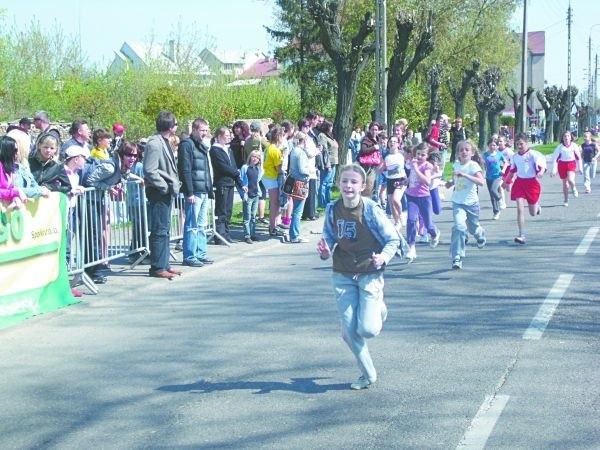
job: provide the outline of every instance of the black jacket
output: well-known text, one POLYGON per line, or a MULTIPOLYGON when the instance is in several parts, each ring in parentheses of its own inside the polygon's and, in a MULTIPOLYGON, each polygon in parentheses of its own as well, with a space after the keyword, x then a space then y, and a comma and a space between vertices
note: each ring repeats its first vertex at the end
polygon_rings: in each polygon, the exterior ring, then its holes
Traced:
POLYGON ((233 158, 229 156, 227 149, 215 144, 211 147, 210 152, 211 161, 213 170, 214 184, 215 187, 232 187, 235 185, 241 189, 242 187, 242 183, 240 175, 240 171, 236 168, 233 158))
POLYGON ((209 198, 214 198, 213 187, 210 170, 209 149, 201 142, 197 140, 194 136, 191 136, 181 141, 178 150, 178 160, 177 165, 179 178, 182 183, 180 190, 187 198, 194 194, 208 194, 209 198))

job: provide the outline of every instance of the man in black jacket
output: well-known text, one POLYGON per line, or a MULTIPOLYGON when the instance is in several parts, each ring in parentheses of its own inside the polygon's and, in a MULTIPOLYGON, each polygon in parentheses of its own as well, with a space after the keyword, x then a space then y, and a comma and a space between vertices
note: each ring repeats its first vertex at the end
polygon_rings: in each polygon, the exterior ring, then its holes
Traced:
POLYGON ((230 235, 229 224, 232 213, 234 193, 234 187, 236 186, 245 192, 247 188, 243 187, 240 175, 240 171, 236 168, 235 162, 228 145, 231 139, 231 131, 226 127, 222 127, 217 130, 214 143, 210 150, 211 161, 213 170, 215 192, 215 203, 216 231, 218 235, 215 240, 215 244, 223 243, 217 239, 219 236, 230 243, 235 243, 230 235))
POLYGON ((206 139, 209 134, 208 122, 200 117, 192 122, 192 129, 190 137, 181 141, 178 150, 178 174, 182 183, 181 190, 185 198, 185 216, 183 240, 183 264, 192 267, 200 267, 214 261, 207 258, 207 239, 205 230, 208 220, 208 213, 209 199, 214 198, 209 151, 206 139))

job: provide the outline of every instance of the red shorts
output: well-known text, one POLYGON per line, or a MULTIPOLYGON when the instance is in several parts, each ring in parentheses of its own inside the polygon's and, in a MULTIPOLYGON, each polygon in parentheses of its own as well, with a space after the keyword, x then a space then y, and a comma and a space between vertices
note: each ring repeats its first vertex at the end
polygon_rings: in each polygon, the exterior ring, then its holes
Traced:
POLYGON ((567 178, 567 172, 575 172, 577 168, 577 162, 575 161, 558 161, 558 171, 559 177, 563 180, 567 178))
POLYGON ((511 200, 515 200, 521 198, 525 199, 527 203, 532 205, 538 203, 541 192, 541 186, 537 178, 519 178, 517 177, 512 188, 511 193, 511 200))

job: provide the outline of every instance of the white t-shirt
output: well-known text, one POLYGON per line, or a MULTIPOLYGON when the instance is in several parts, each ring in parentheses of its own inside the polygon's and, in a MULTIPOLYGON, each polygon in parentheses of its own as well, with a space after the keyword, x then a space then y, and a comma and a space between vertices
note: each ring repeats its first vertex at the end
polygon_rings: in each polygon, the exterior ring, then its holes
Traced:
POLYGON ((396 153, 394 154, 388 154, 385 159, 386 175, 387 179, 393 179, 406 178, 405 166, 405 162, 404 157, 401 153, 396 153))
MULTIPOLYGON (((457 204, 472 205, 477 204, 479 200, 477 192, 477 185, 472 181, 464 177, 454 176, 454 190, 452 196, 452 202, 457 204)), ((455 172, 459 171, 467 174, 473 176, 478 172, 482 172, 482 168, 474 161, 470 160, 466 164, 462 165, 458 160, 453 165, 453 171, 455 172)))

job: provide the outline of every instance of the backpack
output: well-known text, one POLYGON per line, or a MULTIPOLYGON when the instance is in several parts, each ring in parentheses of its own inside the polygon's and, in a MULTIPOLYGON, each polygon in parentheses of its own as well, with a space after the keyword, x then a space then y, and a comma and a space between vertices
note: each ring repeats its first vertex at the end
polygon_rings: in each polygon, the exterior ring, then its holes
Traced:
POLYGON ((112 159, 106 160, 102 160, 90 157, 82 170, 81 180, 81 184, 86 187, 94 187, 101 190, 106 190, 119 183, 121 178, 120 171, 120 164, 118 156, 116 155, 112 159))

